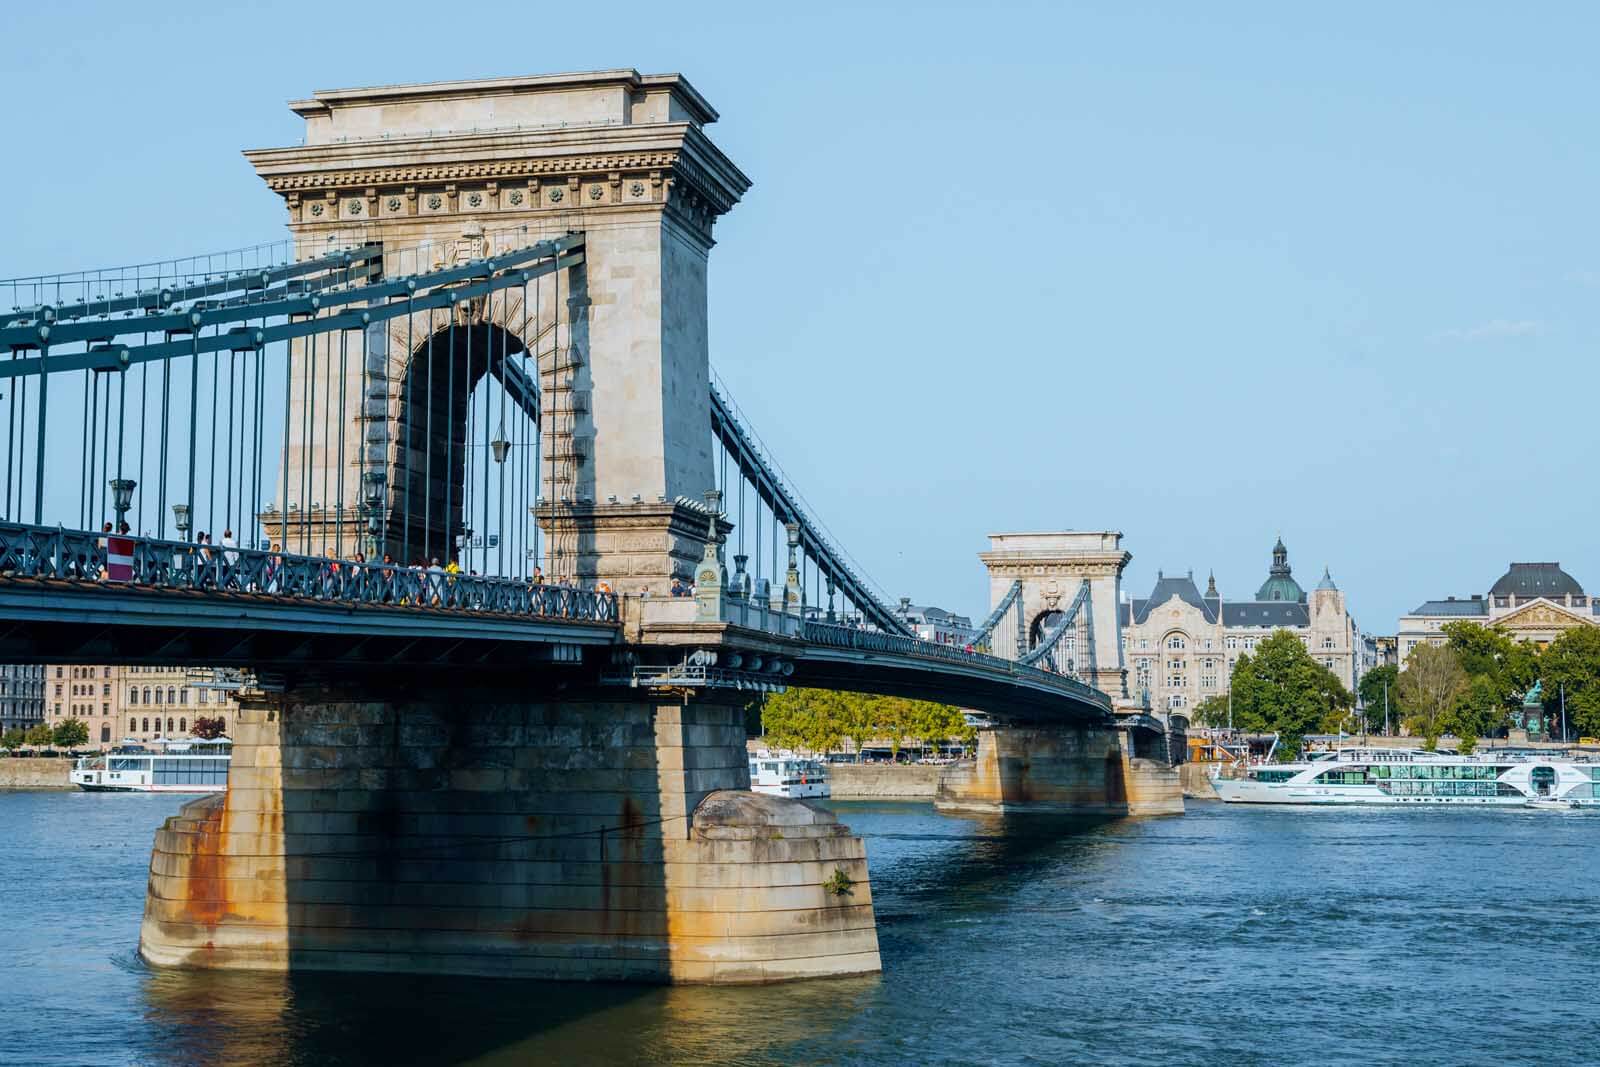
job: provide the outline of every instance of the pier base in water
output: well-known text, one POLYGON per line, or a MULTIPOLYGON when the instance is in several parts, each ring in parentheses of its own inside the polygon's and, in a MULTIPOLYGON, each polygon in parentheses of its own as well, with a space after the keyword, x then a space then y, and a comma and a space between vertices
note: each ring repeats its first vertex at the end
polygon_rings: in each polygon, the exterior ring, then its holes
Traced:
POLYGON ((452 695, 369 701, 320 692, 248 699, 239 717, 228 792, 187 804, 157 832, 139 952, 154 965, 222 968, 417 972, 659 982, 747 983, 879 971, 880 965, 864 845, 829 813, 796 801, 749 793, 742 709, 696 701, 482 699, 452 695))
POLYGON ((1176 770, 1157 760, 1129 756, 1123 731, 1112 728, 1081 726, 1006 726, 980 731, 976 758, 947 766, 940 780, 934 806, 939 810, 1002 814, 1111 815, 1182 814, 1182 789, 1176 770))

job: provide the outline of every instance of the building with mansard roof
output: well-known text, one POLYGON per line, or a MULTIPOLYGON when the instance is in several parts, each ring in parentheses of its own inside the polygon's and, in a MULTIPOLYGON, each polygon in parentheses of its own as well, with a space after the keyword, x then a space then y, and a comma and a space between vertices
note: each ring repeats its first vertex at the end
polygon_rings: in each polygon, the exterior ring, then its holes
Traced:
POLYGON ((1281 537, 1272 550, 1268 574, 1251 599, 1232 600, 1220 594, 1213 573, 1203 593, 1195 583, 1192 571, 1175 577, 1160 572, 1149 597, 1126 600, 1120 605, 1122 638, 1131 694, 1158 712, 1188 712, 1208 697, 1226 695, 1234 663, 1280 628, 1296 634, 1316 660, 1331 671, 1353 692, 1361 675, 1375 663, 1343 596, 1326 567, 1318 586, 1308 594, 1294 578, 1281 537))
POLYGON ((1398 654, 1402 663, 1411 650, 1420 643, 1444 644, 1443 627, 1450 622, 1464 620, 1500 629, 1516 640, 1531 641, 1542 648, 1566 630, 1579 625, 1600 625, 1600 603, 1586 594, 1582 586, 1556 562, 1511 563, 1505 573, 1483 594, 1429 600, 1399 619, 1397 630, 1398 654))

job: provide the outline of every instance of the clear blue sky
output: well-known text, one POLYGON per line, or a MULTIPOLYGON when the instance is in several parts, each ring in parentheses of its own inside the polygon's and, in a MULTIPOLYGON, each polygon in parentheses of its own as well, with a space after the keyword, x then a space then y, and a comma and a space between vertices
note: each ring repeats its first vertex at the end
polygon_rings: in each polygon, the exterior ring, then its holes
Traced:
POLYGON ((1118 528, 1134 556, 1128 588, 1144 596, 1158 569, 1215 571, 1225 596, 1250 596, 1280 531, 1307 585, 1330 563, 1364 629, 1392 633, 1397 615, 1428 597, 1484 591, 1510 560, 1556 560, 1598 593, 1594 440, 1600 255, 1593 204, 1600 181, 1594 126, 1600 10, 1585 4, 922 4, 450 6, 393 1, 369 10, 183 3, 4 5, 7 162, 0 170, 0 277, 145 260, 281 237, 282 203, 254 177, 239 150, 297 142, 301 129, 283 103, 320 88, 625 66, 685 73, 724 115, 710 133, 756 183, 719 228, 712 270, 713 360, 795 481, 888 592, 980 614, 988 589, 976 557, 991 530, 1118 528))

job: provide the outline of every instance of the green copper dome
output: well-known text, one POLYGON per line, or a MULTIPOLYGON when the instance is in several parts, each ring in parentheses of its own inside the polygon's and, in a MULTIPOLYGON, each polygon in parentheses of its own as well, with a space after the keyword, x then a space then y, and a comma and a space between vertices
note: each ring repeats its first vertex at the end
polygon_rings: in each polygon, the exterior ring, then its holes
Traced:
POLYGON ((1256 597, 1257 602, 1283 602, 1288 603, 1303 602, 1306 598, 1305 593, 1292 576, 1292 572, 1287 559, 1287 550, 1280 537, 1274 547, 1272 555, 1272 563, 1267 581, 1258 589, 1256 597))

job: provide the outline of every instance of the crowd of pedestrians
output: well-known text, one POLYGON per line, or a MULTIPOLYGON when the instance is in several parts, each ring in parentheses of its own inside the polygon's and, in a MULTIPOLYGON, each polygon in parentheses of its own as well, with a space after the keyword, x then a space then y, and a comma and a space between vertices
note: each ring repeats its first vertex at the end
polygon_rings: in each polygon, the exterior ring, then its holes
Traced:
POLYGON ((98 535, 65 535, 69 541, 57 550, 42 542, 30 549, 16 546, 5 569, 81 580, 313 598, 319 600, 614 620, 617 614, 615 593, 603 580, 586 590, 565 576, 548 583, 538 566, 525 578, 480 575, 474 570, 464 570, 456 559, 417 558, 405 566, 386 553, 378 564, 369 563, 363 551, 342 560, 331 547, 320 556, 297 556, 284 553, 282 544, 274 541, 266 551, 241 549, 231 528, 216 542, 208 531, 197 531, 191 541, 179 544, 132 537, 128 525, 106 522, 98 535), (115 573, 111 538, 126 538, 132 542, 126 574, 115 573))

